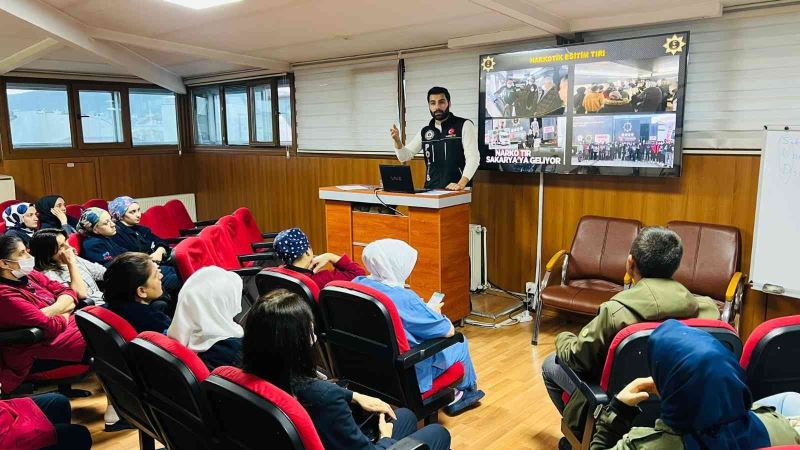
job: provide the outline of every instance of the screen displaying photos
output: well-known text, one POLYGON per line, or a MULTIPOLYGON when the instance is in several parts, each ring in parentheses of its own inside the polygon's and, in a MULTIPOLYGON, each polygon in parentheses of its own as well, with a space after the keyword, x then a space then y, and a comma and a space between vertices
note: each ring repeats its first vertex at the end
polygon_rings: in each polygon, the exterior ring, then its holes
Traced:
POLYGON ((638 38, 481 56, 479 142, 482 169, 518 172, 540 172, 574 174, 653 176, 680 176, 681 142, 688 32, 638 38))

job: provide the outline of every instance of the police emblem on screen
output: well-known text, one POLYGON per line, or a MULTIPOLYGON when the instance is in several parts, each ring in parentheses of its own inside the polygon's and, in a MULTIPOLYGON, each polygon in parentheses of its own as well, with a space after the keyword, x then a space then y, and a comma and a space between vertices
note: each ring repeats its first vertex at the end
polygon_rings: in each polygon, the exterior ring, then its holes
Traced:
POLYGON ((489 56, 486 56, 481 63, 482 70, 488 72, 493 70, 495 66, 495 61, 493 57, 489 56))
POLYGON ((686 45, 684 41, 682 36, 678 36, 674 34, 672 37, 667 38, 665 44, 662 46, 665 48, 665 52, 670 54, 674 56, 678 53, 681 53, 686 45))

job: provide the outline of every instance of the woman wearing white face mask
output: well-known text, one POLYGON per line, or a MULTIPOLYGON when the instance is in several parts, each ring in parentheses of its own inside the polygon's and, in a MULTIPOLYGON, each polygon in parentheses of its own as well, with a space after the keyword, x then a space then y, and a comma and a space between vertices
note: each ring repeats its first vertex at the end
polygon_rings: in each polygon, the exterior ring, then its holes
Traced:
POLYGON ((22 241, 16 236, 0 236, 0 310, 0 329, 10 329, 28 327, 37 327, 43 331, 44 338, 41 342, 32 344, 7 345, 0 348, 0 382, 6 391, 11 392, 20 384, 31 371, 46 370, 56 367, 57 362, 78 362, 84 360, 86 344, 71 315, 75 308, 78 296, 74 291, 34 270, 35 259, 29 255, 22 241))

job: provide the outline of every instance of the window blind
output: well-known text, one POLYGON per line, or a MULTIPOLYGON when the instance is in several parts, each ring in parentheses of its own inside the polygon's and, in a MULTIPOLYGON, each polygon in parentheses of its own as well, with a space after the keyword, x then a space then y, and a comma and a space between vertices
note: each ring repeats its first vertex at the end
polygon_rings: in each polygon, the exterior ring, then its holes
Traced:
POLYGON ((295 75, 298 146, 298 152, 315 152, 373 154, 393 154, 393 146, 389 133, 392 123, 398 123, 397 61, 354 64, 341 66, 297 69, 295 75))

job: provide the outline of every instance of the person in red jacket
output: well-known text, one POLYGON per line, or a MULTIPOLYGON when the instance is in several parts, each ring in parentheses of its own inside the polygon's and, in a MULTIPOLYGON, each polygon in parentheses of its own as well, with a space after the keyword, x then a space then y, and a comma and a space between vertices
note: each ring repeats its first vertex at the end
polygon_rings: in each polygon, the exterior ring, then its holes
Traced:
POLYGON ((330 253, 315 255, 305 234, 298 228, 292 228, 280 232, 273 241, 274 249, 277 254, 286 264, 285 268, 308 276, 322 289, 329 283, 336 280, 350 281, 356 277, 366 275, 365 270, 358 264, 354 262, 345 254, 340 256, 330 253), (333 270, 322 270, 329 263, 333 264, 333 270))
POLYGON ((0 329, 11 329, 29 327, 42 329, 44 340, 33 344, 16 344, 0 347, 0 381, 5 391, 10 392, 17 388, 27 376, 36 363, 44 368, 53 361, 78 362, 84 360, 86 344, 71 314, 76 307, 78 296, 74 291, 59 282, 53 281, 41 273, 34 270, 34 258, 29 254, 23 242, 16 236, 0 236, 0 329))
POLYGON ((33 450, 37 449, 54 450, 87 450, 91 448, 92 440, 89 430, 85 426, 71 424, 71 407, 69 401, 65 396, 55 393, 49 393, 26 398, 19 398, 0 401, 0 448, 7 450, 33 450))

